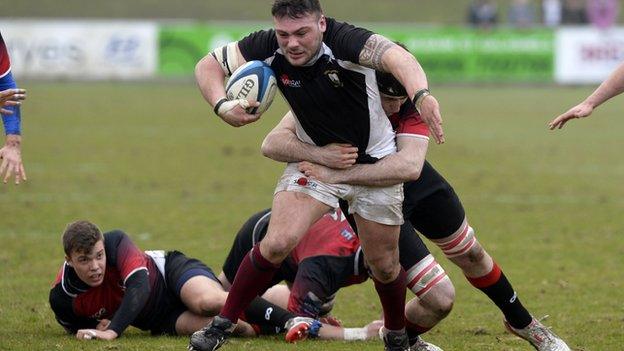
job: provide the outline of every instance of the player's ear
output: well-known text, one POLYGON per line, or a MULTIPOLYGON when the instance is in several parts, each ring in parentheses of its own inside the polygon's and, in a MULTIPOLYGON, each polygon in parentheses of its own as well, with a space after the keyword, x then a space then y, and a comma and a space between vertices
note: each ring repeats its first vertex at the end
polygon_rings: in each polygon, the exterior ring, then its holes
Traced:
POLYGON ((319 20, 319 27, 320 31, 324 33, 326 30, 326 17, 322 14, 321 13, 319 20))
POLYGON ((71 268, 72 266, 71 261, 70 256, 69 258, 66 254, 65 256, 65 260, 68 266, 69 265, 71 268))

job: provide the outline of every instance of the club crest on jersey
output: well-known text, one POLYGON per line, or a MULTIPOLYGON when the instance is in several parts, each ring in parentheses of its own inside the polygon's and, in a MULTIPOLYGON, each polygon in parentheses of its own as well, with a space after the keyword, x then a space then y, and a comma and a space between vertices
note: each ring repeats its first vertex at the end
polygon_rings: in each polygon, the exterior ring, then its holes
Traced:
POLYGON ((280 77, 280 79, 283 85, 289 87, 294 88, 298 88, 302 87, 302 84, 300 80, 293 80, 289 78, 287 74, 282 74, 280 77))
POLYGON ((354 234, 347 229, 343 229, 340 234, 344 238, 348 241, 350 241, 354 239, 354 234))
POLYGON ((339 75, 337 70, 328 70, 324 72, 324 73, 328 78, 331 82, 336 88, 344 86, 343 85, 343 84, 340 80, 339 75))

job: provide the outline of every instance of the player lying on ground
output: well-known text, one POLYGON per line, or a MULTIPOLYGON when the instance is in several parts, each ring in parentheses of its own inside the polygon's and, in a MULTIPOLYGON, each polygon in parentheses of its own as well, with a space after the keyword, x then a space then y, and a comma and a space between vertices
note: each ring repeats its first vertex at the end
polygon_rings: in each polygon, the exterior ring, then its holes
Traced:
POLYGON ((21 89, 17 89, 16 83, 12 75, 10 61, 5 42, 0 33, 0 111, 6 136, 5 144, 0 150, 0 157, 2 161, 0 164, 0 176, 5 184, 15 174, 15 184, 19 184, 22 181, 26 181, 26 175, 22 161, 21 152, 21 131, 20 126, 21 122, 20 101, 25 98, 25 90, 21 89))
MULTIPOLYGON (((325 215, 315 223, 281 265, 271 284, 276 284, 283 280, 287 282, 290 290, 282 285, 276 285, 267 291, 264 297, 298 315, 318 319, 332 321, 337 320, 330 315, 336 294, 340 288, 366 281, 369 277, 359 240, 340 209, 334 213, 325 215)), ((454 289, 444 270, 435 260, 414 230, 410 223, 402 224, 399 241, 400 263, 408 275, 408 288, 417 296, 407 303, 405 311, 406 319, 423 328, 429 329, 443 319, 451 310, 454 299, 454 289)), ((255 245, 263 239, 266 234, 271 212, 267 209, 252 216, 239 230, 219 277, 223 285, 227 290, 247 252, 255 245)), ((337 339, 360 340, 375 337, 377 334, 374 323, 364 328, 345 328, 337 339)), ((410 341, 412 351, 435 351, 440 349, 423 341, 416 335, 410 341)), ((295 338, 301 335, 291 334, 295 338)))
POLYGON ((561 129, 569 120, 577 118, 582 118, 590 116, 594 109, 611 98, 624 92, 624 61, 616 69, 596 90, 581 103, 573 107, 550 122, 549 126, 551 130, 556 128, 561 129))
MULTIPOLYGON (((297 136, 308 144, 322 146, 333 143, 349 143, 358 146, 357 163, 372 163, 395 152, 394 133, 380 106, 378 91, 374 87, 376 69, 392 73, 404 84, 409 96, 421 109, 423 118, 428 124, 436 141, 444 141, 438 102, 428 92, 426 75, 414 56, 380 35, 325 16, 318 0, 275 0, 271 9, 275 29, 257 31, 240 40, 216 49, 198 62, 195 73, 198 86, 204 98, 225 122, 234 126, 240 126, 256 121, 261 116, 249 114, 245 108, 250 106, 246 100, 227 100, 224 87, 224 79, 246 62, 259 59, 270 65, 277 78, 277 86, 293 111, 299 124, 297 136)), ((313 223, 337 206, 340 198, 347 200, 358 224, 361 243, 369 264, 375 287, 384 312, 384 342, 388 350, 409 350, 404 318, 406 274, 400 267, 398 249, 399 226, 403 223, 401 205, 403 198, 402 185, 398 183, 382 187, 354 186, 346 184, 325 184, 319 181, 307 182, 295 164, 289 164, 274 191, 271 221, 266 237, 242 262, 223 309, 211 324, 191 337, 189 349, 203 351, 214 350, 224 343, 238 318, 249 302, 268 286, 281 263, 313 223)))
MULTIPOLYGON (((78 339, 116 339, 130 325, 155 334, 181 335, 189 334, 206 325, 224 304, 227 294, 210 268, 198 260, 190 258, 177 251, 140 251, 122 231, 113 231, 102 234, 94 224, 86 221, 79 221, 69 225, 63 235, 63 244, 66 256, 50 294, 50 304, 59 323, 69 332, 75 334, 78 339)), ((240 320, 234 333, 244 336, 253 336, 262 331, 273 333, 287 331, 295 333, 312 325, 319 327, 319 323, 309 318, 301 318, 260 298, 255 298, 245 312, 246 322, 240 320)), ((327 326, 320 337, 325 338, 325 333, 336 334, 335 327, 327 326)))
MULTIPOLYGON (((473 230, 468 223, 462 204, 451 186, 425 159, 428 146, 428 136, 427 129, 409 100, 401 84, 389 74, 378 72, 378 85, 382 98, 382 105, 396 131, 398 152, 372 165, 353 165, 353 147, 349 145, 330 145, 322 148, 300 143, 295 136, 295 121, 289 113, 268 136, 263 143, 263 154, 275 160, 291 162, 298 160, 310 162, 302 162, 299 167, 306 175, 324 182, 375 185, 383 185, 390 179, 406 181, 404 189, 403 215, 416 229, 441 248, 444 254, 454 263, 460 267, 470 283, 488 296, 504 314, 504 325, 513 333, 527 340, 540 351, 570 350, 566 343, 529 314, 518 298, 513 288, 500 268, 477 240, 473 230), (288 153, 281 152, 286 144, 289 148, 288 153)), ((407 319, 407 333, 412 338, 426 330, 432 325, 419 325, 413 320, 407 319)))

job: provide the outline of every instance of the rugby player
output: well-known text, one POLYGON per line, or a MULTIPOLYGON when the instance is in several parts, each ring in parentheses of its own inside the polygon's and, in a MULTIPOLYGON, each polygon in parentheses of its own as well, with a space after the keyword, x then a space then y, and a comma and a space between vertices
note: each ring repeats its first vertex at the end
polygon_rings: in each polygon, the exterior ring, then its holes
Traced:
POLYGON ((5 184, 14 174, 15 178, 15 184, 19 185, 21 181, 26 181, 26 175, 21 156, 21 132, 20 128, 21 122, 20 106, 20 101, 25 98, 25 89, 18 89, 15 81, 12 75, 10 61, 6 45, 0 32, 0 111, 6 136, 4 147, 0 148, 0 157, 2 161, 0 164, 0 176, 5 184))
MULTIPOLYGON (((102 234, 95 225, 87 221, 79 221, 68 225, 62 239, 66 257, 50 292, 49 300, 57 320, 66 330, 82 340, 91 339, 115 340, 130 324, 155 335, 187 335, 207 324, 223 305, 227 294, 210 268, 198 260, 190 258, 177 251, 140 251, 125 233, 117 230, 102 234)), ((271 333, 309 328, 312 323, 319 327, 318 322, 308 318, 301 318, 257 297, 245 312, 247 323, 240 320, 235 331, 238 335, 251 336, 263 331, 271 333)))
MULTIPOLYGON (((357 165, 344 169, 328 162, 323 166, 312 162, 323 162, 327 160, 349 160, 349 146, 335 145, 334 149, 313 148, 298 141, 295 135, 295 122, 289 112, 263 142, 263 154, 276 160, 292 162, 296 160, 304 160, 299 167, 308 176, 329 183, 348 183, 372 185, 385 185, 389 179, 405 181, 404 192, 403 215, 417 230, 441 248, 444 254, 454 263, 459 266, 470 283, 488 296, 504 314, 504 323, 508 330, 530 342, 539 351, 571 350, 562 340, 530 314, 521 303, 515 291, 498 265, 477 241, 473 228, 469 225, 462 204, 451 186, 425 159, 428 146, 428 132, 403 87, 393 76, 382 72, 377 72, 377 82, 382 98, 382 105, 396 131, 399 151, 374 165, 357 165), (286 144, 290 148, 288 153, 280 152, 286 144)), ((418 329, 412 329, 408 322, 408 334, 417 333, 418 329)))
MULTIPOLYGON (((274 0, 272 11, 275 29, 258 31, 238 41, 217 49, 199 61, 195 71, 197 83, 205 99, 225 122, 234 126, 241 126, 255 121, 261 116, 248 114, 245 109, 254 105, 243 99, 227 101, 223 84, 225 77, 247 61, 262 60, 268 63, 276 74, 278 87, 296 116, 298 138, 308 144, 322 146, 334 143, 347 143, 357 147, 356 163, 372 163, 395 152, 394 133, 381 107, 378 92, 375 86, 375 69, 390 72, 406 87, 408 96, 414 100, 437 142, 444 142, 439 106, 436 99, 428 93, 426 75, 414 57, 405 50, 380 35, 324 16, 318 0, 274 0)), ((409 350, 409 341, 405 332, 404 318, 406 274, 399 265, 398 245, 399 227, 404 221, 401 214, 402 184, 379 187, 357 186, 324 183, 306 178, 294 163, 288 165, 275 190, 270 223, 266 237, 243 260, 224 307, 211 324, 191 337, 189 348, 193 350, 214 350, 223 344, 234 327, 234 323, 250 301, 269 285, 280 264, 308 230, 321 216, 337 206, 339 197, 348 200, 360 232, 360 238, 384 312, 384 342, 387 350, 409 350)))
MULTIPOLYGON (((294 249, 282 263, 277 274, 273 278, 272 285, 284 280, 291 289, 284 292, 283 285, 275 286, 264 296, 272 302, 300 316, 329 321, 336 320, 330 316, 337 290, 350 285, 362 283, 368 279, 368 271, 359 240, 340 209, 333 213, 326 214, 313 225, 294 249)), ((417 296, 406 305, 405 315, 409 326, 419 332, 410 334, 410 345, 412 350, 425 351, 437 351, 439 348, 422 340, 418 334, 427 330, 434 326, 450 312, 454 299, 454 288, 442 267, 435 260, 409 223, 404 223, 401 228, 399 243, 400 261, 401 265, 408 275, 408 288, 417 296)), ((242 226, 237 235, 220 274, 219 279, 227 290, 234 279, 239 266, 249 250, 264 238, 267 232, 271 211, 267 209, 255 214, 242 226)), ((342 328, 342 338, 349 340, 363 340, 377 335, 371 325, 364 328, 342 328)), ((286 340, 291 341, 301 335, 292 334, 286 340)))
POLYGON ((582 118, 590 116, 594 109, 611 98, 624 92, 624 61, 616 69, 596 90, 581 103, 573 107, 550 122, 548 127, 552 130, 556 128, 561 129, 569 120, 577 118, 582 118))

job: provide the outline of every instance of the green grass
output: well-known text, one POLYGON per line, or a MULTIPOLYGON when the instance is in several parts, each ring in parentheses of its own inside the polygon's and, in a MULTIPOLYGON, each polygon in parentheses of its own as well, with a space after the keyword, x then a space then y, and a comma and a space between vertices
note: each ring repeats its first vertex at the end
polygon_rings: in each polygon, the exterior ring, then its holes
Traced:
MULTIPOLYGON (((124 228, 142 249, 175 248, 201 259, 218 271, 239 225, 252 213, 270 205, 273 188, 283 166, 263 158, 258 150, 262 139, 287 109, 279 100, 258 123, 236 130, 217 120, 192 83, 81 84, 21 82, 30 92, 23 112, 24 156, 29 182, 19 186, 0 186, 0 265, 0 350, 184 350, 188 338, 154 338, 133 329, 118 341, 86 344, 69 338, 55 322, 47 302, 48 290, 63 259, 60 235, 66 223, 81 218, 91 219, 105 229, 124 228)), ((429 159, 459 192, 476 233, 507 274, 525 305, 537 316, 551 315, 547 322, 577 350, 620 350, 624 331, 624 286, 621 269, 624 264, 624 188, 621 183, 624 175, 622 98, 601 107, 590 120, 574 121, 562 131, 547 132, 546 122, 589 93, 592 88, 522 87, 446 87, 433 89, 441 103, 448 143, 431 147, 429 159)), ((478 291, 470 287, 460 273, 429 244, 450 275, 457 289, 457 300, 451 316, 425 337, 447 350, 531 350, 527 344, 503 331, 500 312, 478 291)), ((346 289, 339 294, 336 313, 349 326, 360 326, 379 316, 379 307, 371 283, 346 289)), ((308 342, 292 346, 273 338, 234 341, 223 350, 381 350, 381 343, 308 342)))

